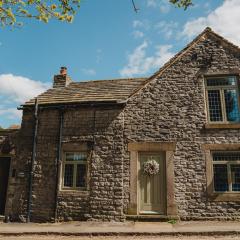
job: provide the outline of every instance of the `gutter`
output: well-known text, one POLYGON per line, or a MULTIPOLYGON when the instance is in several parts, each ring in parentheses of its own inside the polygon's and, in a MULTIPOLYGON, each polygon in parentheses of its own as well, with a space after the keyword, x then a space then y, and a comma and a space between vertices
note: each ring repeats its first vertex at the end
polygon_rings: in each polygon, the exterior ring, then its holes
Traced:
MULTIPOLYGON (((58 109, 66 109, 82 107, 102 107, 119 106, 124 106, 126 105, 126 101, 107 101, 105 102, 83 102, 71 104, 66 103, 60 104, 62 103, 46 104, 39 104, 39 109, 53 109, 51 108, 58 109)), ((35 106, 33 105, 22 105, 17 108, 18 110, 31 109, 35 106)))

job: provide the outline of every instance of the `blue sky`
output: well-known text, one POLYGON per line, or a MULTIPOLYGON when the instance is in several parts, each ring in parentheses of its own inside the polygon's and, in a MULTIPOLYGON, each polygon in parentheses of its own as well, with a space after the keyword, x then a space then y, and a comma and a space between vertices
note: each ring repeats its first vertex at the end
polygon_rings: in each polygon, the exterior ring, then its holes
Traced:
POLYGON ((141 9, 137 14, 133 11, 131 0, 82 0, 81 8, 72 24, 55 21, 51 21, 47 24, 31 20, 26 20, 23 27, 13 30, 6 28, 0 30, 0 126, 7 127, 21 122, 21 112, 16 110, 17 106, 51 86, 53 75, 58 73, 60 66, 67 66, 69 74, 74 81, 128 77, 149 76, 153 73, 172 56, 182 48, 208 25, 216 31, 235 43, 240 43, 240 32, 239 28, 240 16, 240 0, 193 0, 195 5, 186 11, 171 6, 167 0, 135 0, 136 5, 141 9))

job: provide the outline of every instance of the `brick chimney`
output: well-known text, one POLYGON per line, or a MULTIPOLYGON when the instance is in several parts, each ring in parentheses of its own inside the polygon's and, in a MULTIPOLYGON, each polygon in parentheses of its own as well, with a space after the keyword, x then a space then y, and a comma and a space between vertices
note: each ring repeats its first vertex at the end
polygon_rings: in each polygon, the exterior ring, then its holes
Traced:
POLYGON ((70 82, 72 82, 71 78, 67 75, 67 69, 66 67, 62 67, 60 68, 60 72, 59 74, 54 76, 53 87, 54 88, 62 88, 68 86, 70 82))

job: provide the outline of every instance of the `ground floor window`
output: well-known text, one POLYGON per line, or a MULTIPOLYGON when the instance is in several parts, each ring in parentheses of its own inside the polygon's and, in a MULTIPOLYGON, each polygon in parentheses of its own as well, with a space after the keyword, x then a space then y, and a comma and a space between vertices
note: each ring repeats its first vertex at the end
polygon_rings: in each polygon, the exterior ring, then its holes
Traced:
POLYGON ((88 153, 86 152, 65 152, 63 162, 63 179, 62 181, 63 189, 80 189, 85 190, 87 186, 87 165, 88 153))
POLYGON ((214 191, 217 192, 240 192, 240 152, 238 151, 216 151, 212 152, 213 174, 213 179, 214 191))

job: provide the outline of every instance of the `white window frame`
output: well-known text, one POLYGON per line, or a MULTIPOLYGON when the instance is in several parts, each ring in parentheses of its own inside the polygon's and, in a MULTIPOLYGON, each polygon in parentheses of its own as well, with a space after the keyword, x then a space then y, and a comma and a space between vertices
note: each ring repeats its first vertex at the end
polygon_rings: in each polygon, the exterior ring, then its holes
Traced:
POLYGON ((88 186, 88 163, 89 153, 86 151, 67 151, 63 153, 62 171, 62 180, 61 189, 64 190, 87 190, 88 186), (79 165, 86 165, 86 182, 85 187, 76 187, 77 168, 78 164, 79 165), (65 165, 68 165, 71 164, 73 165, 73 185, 72 187, 64 186, 65 170, 65 165), (66 155, 70 153, 71 154, 75 154, 86 153, 87 155, 86 161, 67 161, 66 159, 66 155))
POLYGON ((240 98, 239 81, 239 77, 236 75, 232 75, 228 74, 230 75, 209 76, 205 76, 205 93, 206 99, 207 115, 207 119, 209 123, 216 124, 222 124, 220 123, 227 124, 225 123, 230 124, 238 123, 240 122, 228 121, 227 118, 225 101, 224 90, 236 90, 238 98, 238 109, 240 112, 240 98), (222 121, 211 121, 210 118, 210 113, 208 97, 208 90, 219 90, 220 94, 221 107, 222 115, 222 121), (207 80, 210 79, 217 79, 217 78, 221 79, 225 77, 230 77, 232 76, 236 77, 236 85, 215 86, 207 86, 207 80))
POLYGON ((213 154, 216 153, 225 153, 227 152, 236 153, 236 152, 240 154, 240 151, 222 151, 218 150, 220 151, 211 151, 212 167, 212 179, 214 179, 214 170, 214 165, 227 165, 227 169, 228 183, 229 188, 228 191, 216 191, 215 188, 214 184, 214 180, 213 181, 213 192, 216 193, 240 193, 240 191, 232 191, 232 178, 231 169, 231 165, 240 165, 240 161, 228 161, 230 160, 222 161, 213 161, 213 154))

